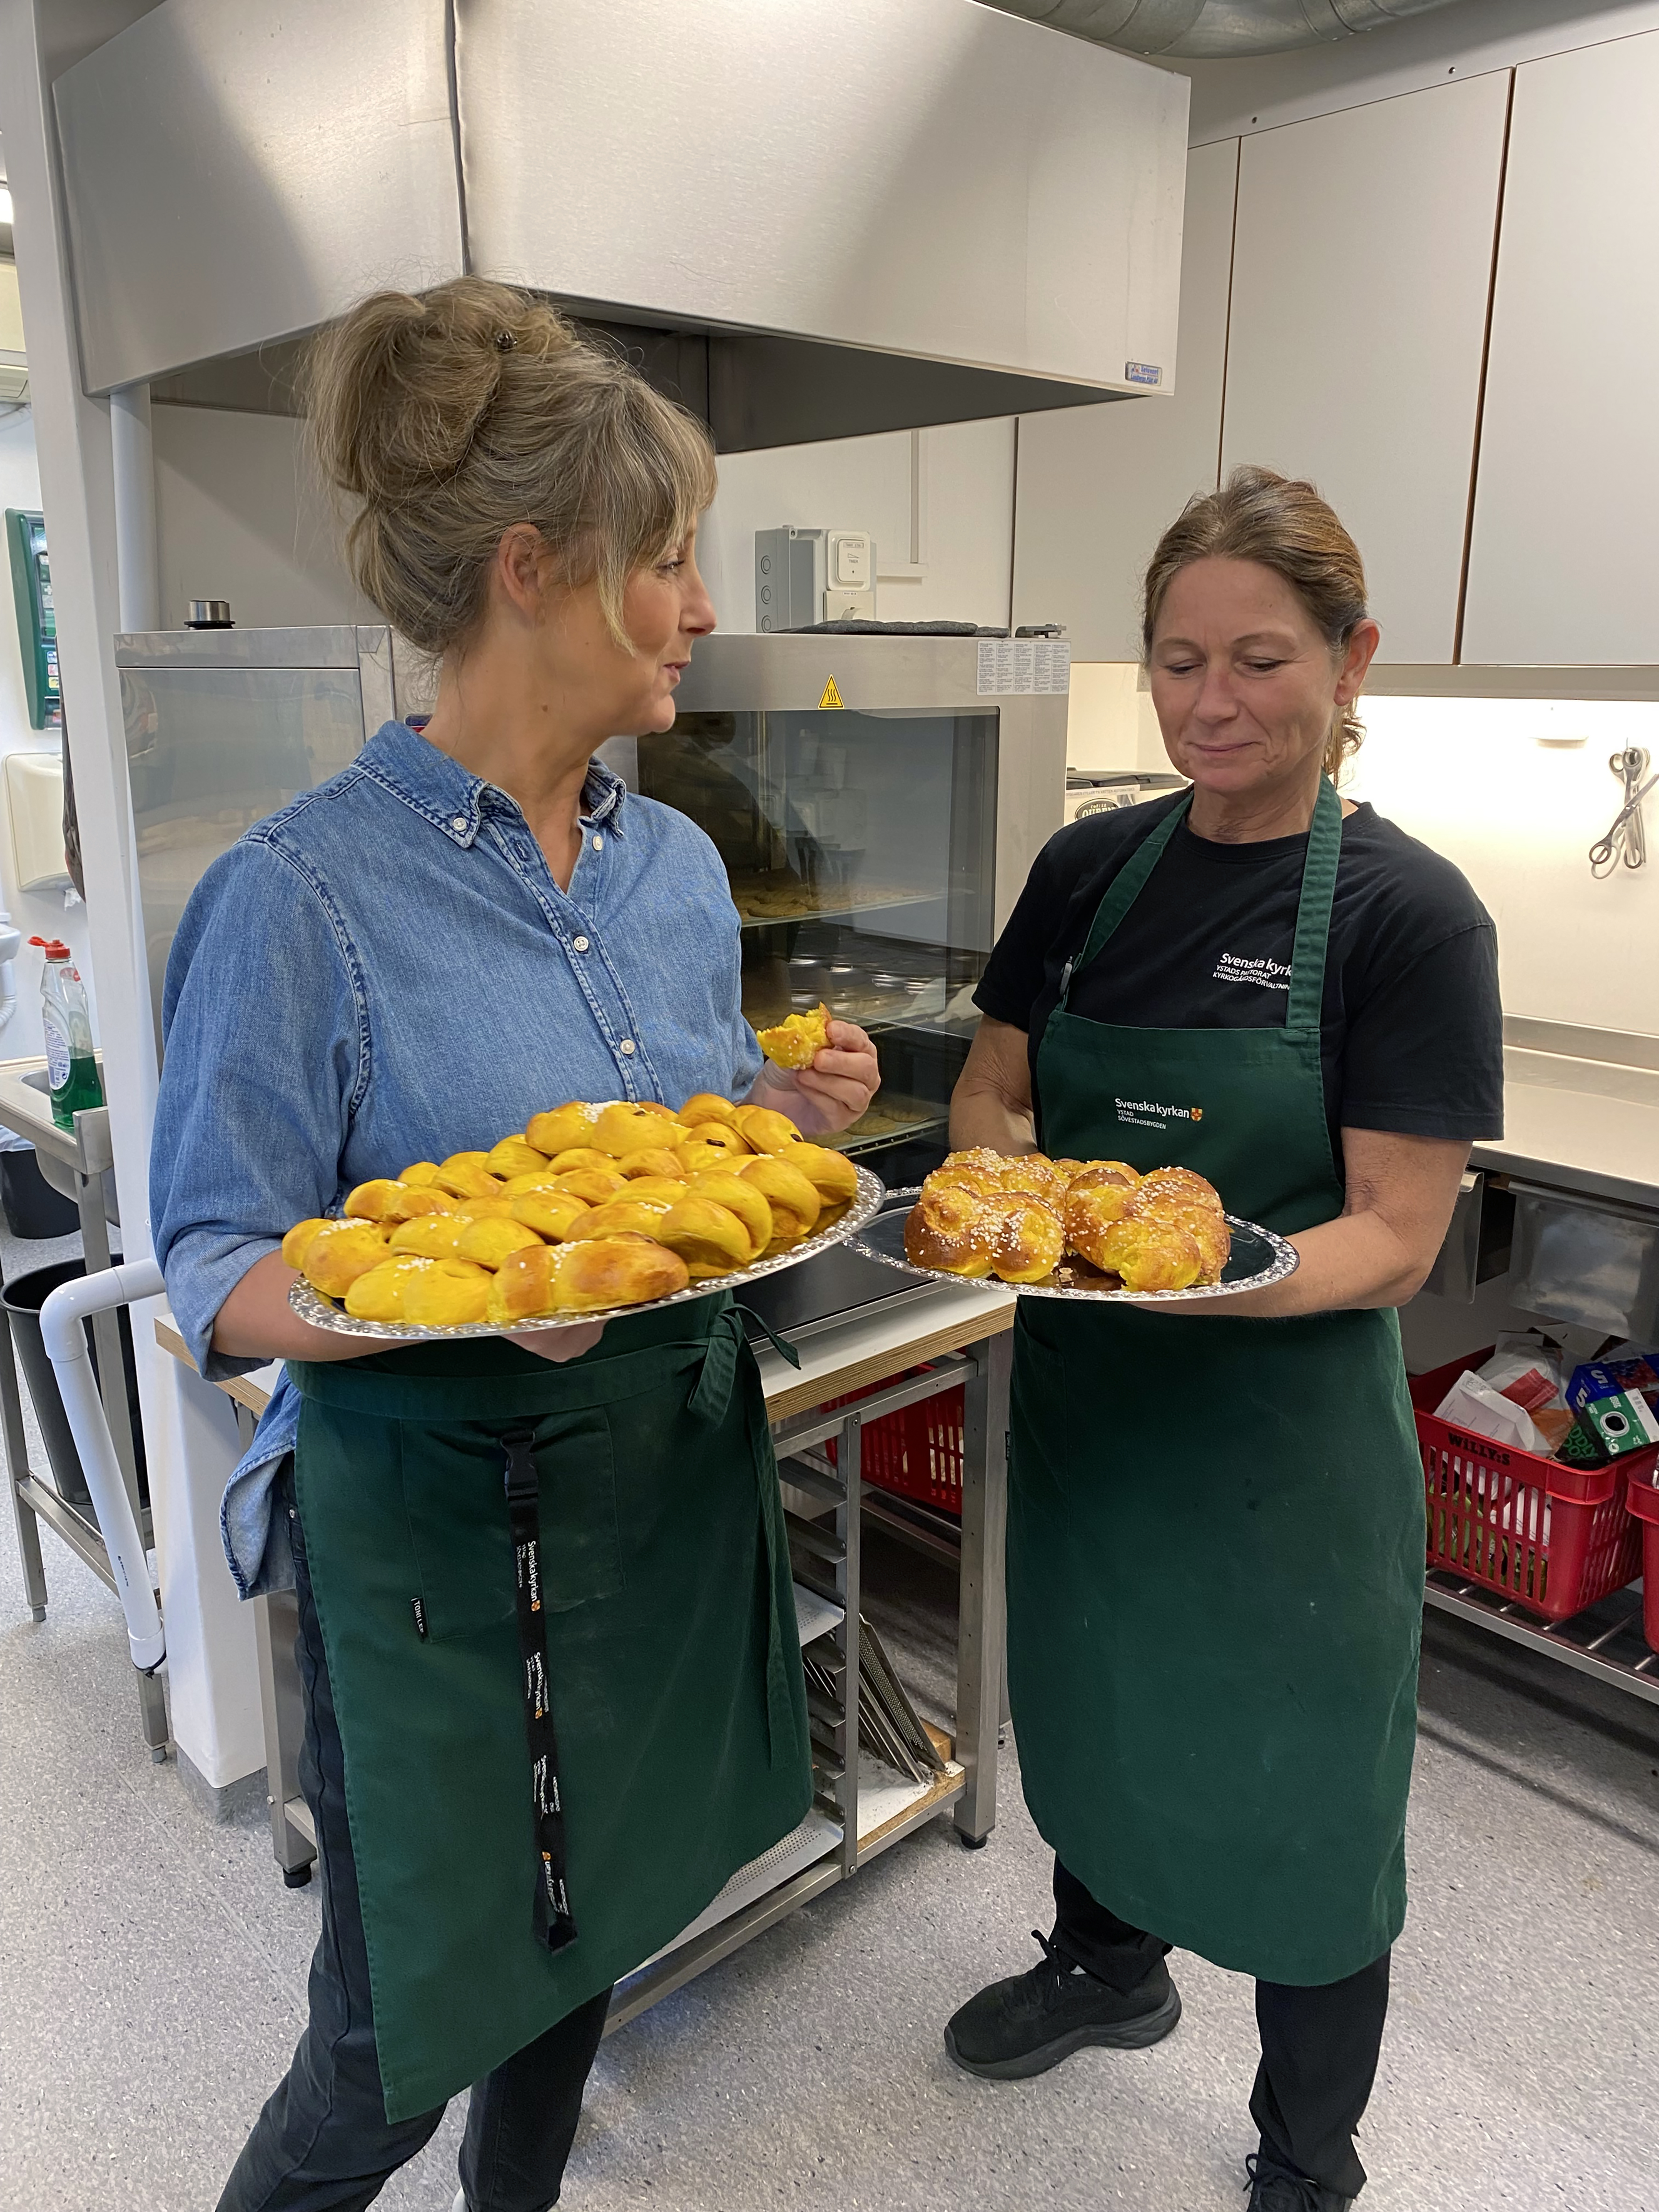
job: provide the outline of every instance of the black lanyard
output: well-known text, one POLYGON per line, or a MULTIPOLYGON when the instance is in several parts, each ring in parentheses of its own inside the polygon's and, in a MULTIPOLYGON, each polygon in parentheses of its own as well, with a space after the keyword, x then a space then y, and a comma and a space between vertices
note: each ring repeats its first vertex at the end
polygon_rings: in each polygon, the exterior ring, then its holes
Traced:
POLYGON ((555 1729, 551 1711, 540 1557, 539 1480, 533 1454, 534 1432, 529 1430, 509 1432, 501 1439, 506 1454, 505 1490, 515 1562, 516 1607, 524 1682, 526 1731, 532 1769, 532 1798, 542 1873, 536 1887, 532 1921, 537 1940, 556 1953, 574 1940, 578 1932, 570 1910, 566 1877, 566 1843, 555 1729))

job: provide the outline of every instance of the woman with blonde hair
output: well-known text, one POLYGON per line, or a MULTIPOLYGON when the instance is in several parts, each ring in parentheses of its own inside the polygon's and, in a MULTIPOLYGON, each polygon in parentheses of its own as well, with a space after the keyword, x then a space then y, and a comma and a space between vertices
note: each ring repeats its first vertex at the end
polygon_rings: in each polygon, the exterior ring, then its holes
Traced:
POLYGON ((1190 504, 1162 538, 1146 575, 1144 652, 1164 742, 1188 791, 1068 827, 1042 853, 975 994, 985 1016, 952 1101, 953 1143, 1197 1170, 1233 1212, 1289 1236, 1301 1266, 1273 1288, 1155 1310, 1022 1302, 1016 1334, 1009 1533, 1010 1689, 1027 1802, 1055 1855, 1056 1925, 1036 1968, 982 1990, 948 2024, 946 2046, 966 2070, 1001 2081, 1037 2075, 1084 2045, 1142 2048, 1171 2032, 1182 2008, 1164 1956, 1176 1944, 1255 1978, 1262 2054, 1250 2108, 1261 2140, 1249 2163, 1250 2212, 1340 2212, 1365 2180, 1352 2140, 1375 2075, 1406 1891, 1404 1849, 1424 1574, 1424 1491, 1394 1311, 1419 1288, 1442 1243, 1471 1141, 1502 1132, 1501 1023, 1492 925, 1460 872, 1336 787, 1360 733, 1354 703, 1378 642, 1358 550, 1313 486, 1250 467, 1190 504))
POLYGON ((780 1106, 806 1130, 839 1130, 862 1113, 878 1080, 869 1039, 842 1023, 808 1070, 766 1068, 739 1008, 739 922, 714 846, 686 817, 630 792, 592 756, 608 737, 669 728, 681 671, 715 618, 695 563, 695 536, 715 476, 702 428, 539 301, 470 278, 365 301, 320 339, 313 363, 312 426, 325 471, 357 507, 348 544, 355 576, 391 623, 441 665, 435 709, 422 729, 388 722, 349 769, 252 830, 205 874, 179 930, 164 992, 167 1048, 152 1158, 152 1216, 172 1304, 204 1375, 222 1379, 280 1357, 287 1373, 224 1499, 226 1548, 243 1595, 295 1582, 307 1711, 301 1779, 315 1821, 324 1911, 305 2035, 225 2185, 220 2212, 324 2212, 365 2206, 431 2136, 452 2094, 474 2084, 459 2166, 464 2212, 543 2212, 556 2198, 613 1983, 680 1933, 741 1865, 791 1831, 811 1800, 809 1747, 787 1556, 759 1373, 726 1294, 597 1326, 388 1350, 310 1326, 290 1310, 280 1240, 291 1223, 331 1212, 356 1183, 495 1139, 568 1098, 680 1103, 701 1091, 780 1106))

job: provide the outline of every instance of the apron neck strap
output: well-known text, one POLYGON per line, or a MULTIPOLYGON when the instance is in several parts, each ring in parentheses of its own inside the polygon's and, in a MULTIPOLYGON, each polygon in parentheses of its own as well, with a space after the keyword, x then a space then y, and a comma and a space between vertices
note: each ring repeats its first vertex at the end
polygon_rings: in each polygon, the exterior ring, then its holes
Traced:
POLYGON ((1342 805, 1333 782, 1321 774, 1304 864, 1291 962, 1291 976, 1285 1023, 1287 1030, 1320 1030, 1330 920, 1341 846, 1342 805))
POLYGON ((1081 953, 1066 963, 1061 975, 1058 1008, 1066 1009, 1075 975, 1092 963, 1119 926, 1149 878, 1174 833, 1190 809, 1193 793, 1189 788, 1162 823, 1149 834, 1111 882, 1102 898, 1081 953))

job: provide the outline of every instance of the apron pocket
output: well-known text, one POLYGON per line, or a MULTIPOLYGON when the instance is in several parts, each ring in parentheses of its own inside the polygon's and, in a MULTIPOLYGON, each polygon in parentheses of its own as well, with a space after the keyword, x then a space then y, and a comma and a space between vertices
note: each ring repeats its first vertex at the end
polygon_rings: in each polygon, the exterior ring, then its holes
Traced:
MULTIPOLYGON (((415 1423, 417 1448, 400 1453, 404 1501, 420 1577, 427 1637, 434 1642, 466 1637, 514 1619, 514 1553, 504 1487, 506 1456, 501 1432, 477 1423, 446 1424, 415 1423)), ((546 1417, 534 1425, 534 1454, 540 1479, 541 1559, 544 1601, 554 1613, 615 1594, 623 1587, 611 1427, 604 1407, 546 1417)))

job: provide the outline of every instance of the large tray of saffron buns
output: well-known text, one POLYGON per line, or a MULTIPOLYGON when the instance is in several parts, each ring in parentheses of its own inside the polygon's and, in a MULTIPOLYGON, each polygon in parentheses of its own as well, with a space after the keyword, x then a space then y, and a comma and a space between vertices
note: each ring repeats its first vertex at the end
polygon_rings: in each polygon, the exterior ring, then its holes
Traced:
POLYGON ((1295 1249, 1272 1232, 1226 1213, 1214 1186, 1189 1168, 1166 1165, 1143 1174, 1121 1161, 1054 1160, 1038 1152, 1014 1158, 980 1148, 952 1154, 924 1182, 907 1216, 886 1216, 853 1240, 867 1255, 941 1278, 976 1279, 1037 1295, 1144 1299, 1231 1295, 1285 1279, 1297 1265, 1295 1249))
POLYGON ((784 1114, 701 1093, 676 1111, 648 1102, 572 1102, 532 1116, 522 1134, 361 1184, 348 1194, 341 1217, 303 1220, 287 1233, 282 1254, 300 1272, 289 1303, 304 1318, 328 1329, 401 1340, 554 1328, 706 1295, 792 1266, 839 1242, 875 1215, 886 1194, 879 1180, 837 1151, 810 1142, 784 1114))

